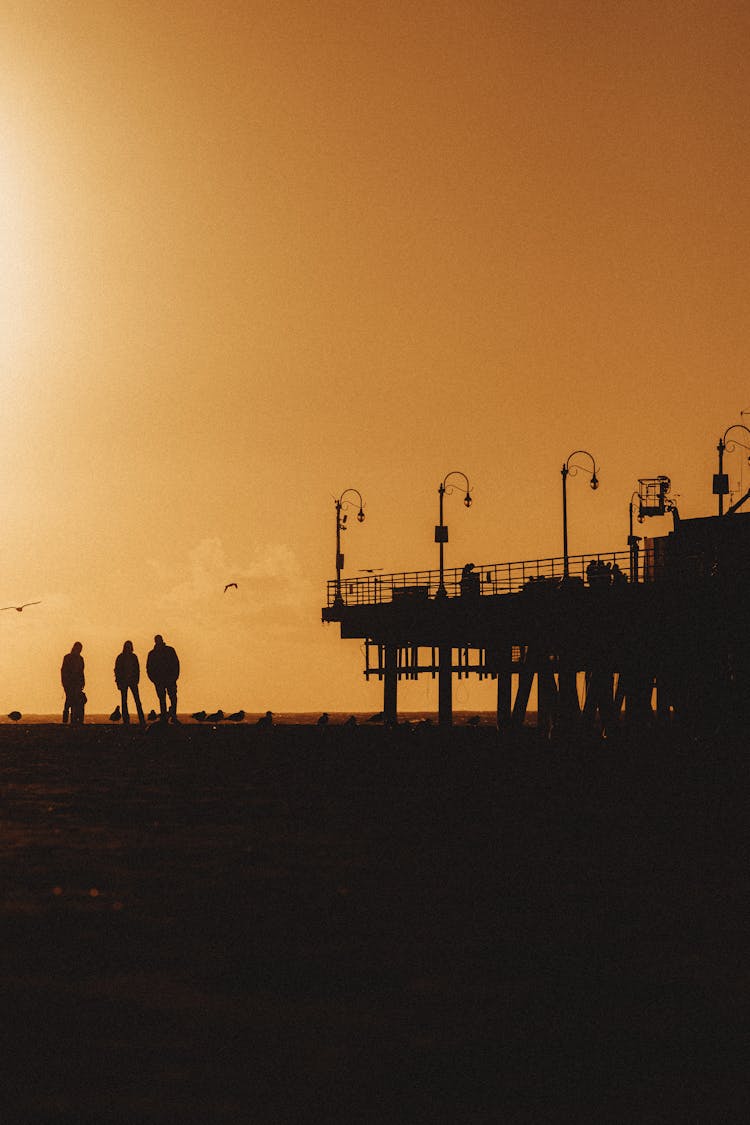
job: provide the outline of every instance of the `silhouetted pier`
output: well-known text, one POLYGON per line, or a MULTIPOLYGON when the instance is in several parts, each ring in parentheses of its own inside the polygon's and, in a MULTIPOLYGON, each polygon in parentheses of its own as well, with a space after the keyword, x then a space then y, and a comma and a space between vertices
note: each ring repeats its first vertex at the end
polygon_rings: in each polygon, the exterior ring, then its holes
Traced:
POLYGON ((437 678, 439 722, 451 724, 453 679, 475 676, 497 680, 497 721, 500 729, 523 723, 535 685, 539 726, 546 731, 597 727, 605 731, 621 718, 634 725, 651 723, 655 715, 684 720, 698 730, 741 720, 750 699, 750 515, 738 514, 677 521, 671 534, 646 540, 641 552, 620 551, 568 557, 566 577, 562 557, 476 566, 468 581, 460 568, 443 571, 444 595, 440 590, 440 571, 428 570, 329 581, 323 621, 340 623, 341 637, 364 640, 365 676, 384 683, 383 709, 386 722, 397 721, 398 681, 428 675, 437 678))

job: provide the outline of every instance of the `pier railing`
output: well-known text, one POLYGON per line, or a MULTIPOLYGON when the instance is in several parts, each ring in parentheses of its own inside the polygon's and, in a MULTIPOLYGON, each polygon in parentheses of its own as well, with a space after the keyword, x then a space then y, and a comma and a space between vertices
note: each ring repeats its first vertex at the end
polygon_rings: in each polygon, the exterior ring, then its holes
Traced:
MULTIPOLYGON (((463 577, 463 568, 445 569, 444 584, 448 597, 457 597, 465 593, 483 596, 515 593, 537 581, 562 581, 565 561, 561 558, 546 558, 475 566, 468 583, 463 577)), ((417 570, 390 574, 377 574, 341 579, 341 601, 348 606, 381 604, 404 598, 430 599, 437 595, 440 579, 439 570, 417 570)), ((610 581, 619 572, 625 578, 629 577, 630 555, 627 551, 568 556, 568 573, 570 578, 593 583, 599 580, 610 581)), ((327 582, 327 606, 336 604, 337 582, 332 580, 327 582)))

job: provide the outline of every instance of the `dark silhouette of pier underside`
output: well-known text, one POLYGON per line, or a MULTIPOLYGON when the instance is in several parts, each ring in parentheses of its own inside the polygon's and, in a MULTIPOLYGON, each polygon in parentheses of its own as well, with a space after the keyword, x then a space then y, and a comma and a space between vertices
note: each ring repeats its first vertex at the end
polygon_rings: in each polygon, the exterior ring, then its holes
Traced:
POLYGON ((741 722, 750 701, 750 515, 736 515, 681 521, 670 535, 646 540, 636 573, 629 573, 629 554, 613 552, 569 558, 569 578, 562 578, 563 559, 548 559, 477 567, 471 583, 460 584, 461 571, 445 571, 446 596, 438 592, 439 572, 425 571, 342 580, 340 598, 335 581, 329 583, 323 621, 340 623, 341 637, 364 640, 366 678, 377 677, 384 685, 383 709, 386 722, 396 722, 398 681, 428 675, 437 678, 439 722, 451 724, 453 677, 491 677, 497 681, 497 725, 502 729, 525 721, 532 690, 536 686, 538 725, 545 731, 611 730, 617 720, 636 726, 649 724, 657 716, 685 722, 698 733, 741 722))

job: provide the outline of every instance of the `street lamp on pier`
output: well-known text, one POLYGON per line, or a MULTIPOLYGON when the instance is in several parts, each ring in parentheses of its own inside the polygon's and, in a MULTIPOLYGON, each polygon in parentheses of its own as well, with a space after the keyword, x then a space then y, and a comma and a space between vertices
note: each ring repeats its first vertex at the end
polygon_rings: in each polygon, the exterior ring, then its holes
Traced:
POLYGON ((642 537, 634 534, 633 524, 634 506, 633 499, 638 497, 637 516, 638 523, 644 523, 644 517, 641 511, 641 496, 639 491, 634 490, 631 495, 629 506, 629 527, 628 544, 630 552, 630 579, 631 583, 638 583, 638 575, 639 544, 642 537))
POLYGON ((347 498, 349 494, 357 498, 358 506, 357 519, 361 524, 365 519, 363 499, 359 491, 353 488, 347 488, 335 501, 336 523, 336 591, 334 603, 339 605, 343 603, 341 588, 341 572, 344 566, 344 556, 341 550, 341 532, 346 530, 347 522, 347 512, 342 513, 343 509, 349 507, 353 508, 357 505, 354 500, 347 498))
POLYGON ((728 475, 723 472, 723 462, 724 452, 733 452, 737 444, 746 449, 750 448, 744 443, 737 440, 726 442, 727 436, 732 430, 741 429, 750 436, 750 429, 743 424, 734 424, 727 428, 717 445, 718 459, 718 470, 713 479, 713 493, 718 496, 718 515, 723 516, 724 496, 729 493, 729 482, 728 475))
POLYGON ((563 550, 564 578, 568 579, 569 575, 567 520, 567 475, 576 475, 578 469, 590 473, 591 477, 590 487, 595 491, 598 487, 599 483, 596 473, 596 465, 593 457, 587 450, 576 450, 568 456, 561 469, 562 483, 563 517, 563 550), (589 458, 592 466, 591 470, 584 466, 570 464, 577 455, 582 455, 589 458))
POLYGON ((444 545, 448 540, 448 529, 444 522, 443 514, 444 506, 444 496, 447 490, 450 494, 455 488, 450 482, 451 477, 461 477, 465 486, 464 506, 470 508, 472 503, 469 480, 465 474, 459 471, 450 471, 444 478, 439 487, 439 523, 435 528, 435 540, 439 545, 439 584, 437 592, 438 596, 446 596, 447 592, 444 583, 444 545))

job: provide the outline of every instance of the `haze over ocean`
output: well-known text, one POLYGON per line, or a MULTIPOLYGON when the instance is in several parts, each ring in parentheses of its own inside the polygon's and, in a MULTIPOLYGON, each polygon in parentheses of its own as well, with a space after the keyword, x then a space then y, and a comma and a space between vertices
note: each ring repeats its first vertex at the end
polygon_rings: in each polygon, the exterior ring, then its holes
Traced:
MULTIPOLYGON (((202 0, 135 0, 127 4, 12 0, 4 5, 0 102, 0 381, 5 422, 0 449, 0 605, 42 604, 0 614, 0 712, 57 710, 60 660, 77 638, 84 645, 92 711, 109 713, 114 658, 128 637, 142 656, 161 632, 185 660, 181 703, 187 712, 228 697, 255 711, 378 710, 379 688, 362 680, 360 648, 319 623, 326 582, 335 576, 334 499, 352 485, 364 496, 366 520, 344 534, 345 576, 434 567, 438 484, 454 468, 470 476, 475 502, 470 512, 448 498, 447 566, 561 555, 560 466, 572 449, 589 449, 601 470, 598 494, 570 482, 570 552, 626 549, 629 499, 639 477, 667 473, 684 517, 715 511, 711 487, 718 436, 747 409, 748 316, 750 16, 746 3, 664 0, 468 3, 259 0, 216 8, 202 0)), ((436 685, 403 685, 402 704, 411 710, 434 709, 436 685)), ((726 458, 735 497, 748 485, 747 458, 739 449, 726 458)), ((466 708, 490 709, 489 691, 467 684, 466 708)))

